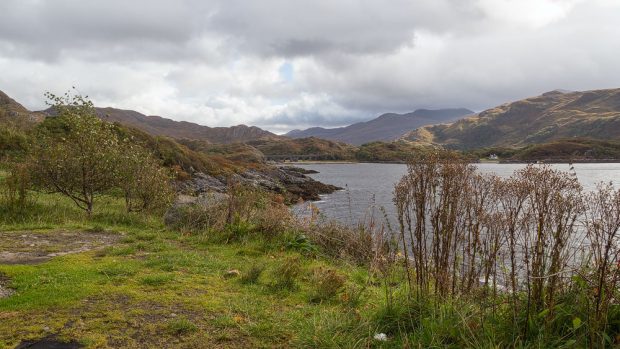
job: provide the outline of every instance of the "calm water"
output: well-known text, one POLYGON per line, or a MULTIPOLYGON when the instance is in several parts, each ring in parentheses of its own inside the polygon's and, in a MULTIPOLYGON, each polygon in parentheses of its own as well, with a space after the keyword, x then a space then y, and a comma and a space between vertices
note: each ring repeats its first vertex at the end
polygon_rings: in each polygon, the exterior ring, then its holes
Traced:
MULTIPOLYGON (((392 201, 394 186, 406 172, 406 166, 399 164, 305 164, 297 166, 318 171, 320 173, 309 175, 313 178, 322 182, 335 185, 347 189, 322 196, 322 200, 314 203, 325 217, 334 218, 348 224, 354 223, 369 216, 372 208, 384 207, 389 217, 391 223, 395 225, 395 208, 392 201)), ((574 164, 575 170, 580 181, 586 190, 592 190, 600 181, 613 182, 616 187, 620 187, 620 164, 593 164, 574 164)), ((526 166, 522 164, 500 164, 486 163, 477 165, 480 172, 487 173, 494 173, 499 176, 509 176, 516 170, 526 166)), ((569 171, 569 164, 554 164, 553 167, 559 170, 569 171)), ((297 211, 303 213, 304 208, 298 207, 297 211)), ((375 215, 383 216, 380 212, 375 210, 375 215)))

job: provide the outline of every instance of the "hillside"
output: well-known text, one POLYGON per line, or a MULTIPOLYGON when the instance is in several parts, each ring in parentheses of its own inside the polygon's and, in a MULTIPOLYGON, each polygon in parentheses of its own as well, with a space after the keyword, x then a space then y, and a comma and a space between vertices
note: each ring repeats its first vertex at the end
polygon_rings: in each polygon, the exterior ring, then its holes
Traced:
POLYGON ((620 160, 620 141, 616 140, 598 140, 582 138, 557 139, 546 143, 528 145, 524 147, 516 148, 496 147, 475 149, 465 152, 476 158, 487 158, 492 154, 497 155, 501 161, 510 162, 514 161, 521 162, 541 161, 546 162, 607 162, 620 160))
POLYGON ((1 91, 0 92, 0 160, 4 160, 21 155, 28 148, 29 144, 28 138, 25 134, 26 131, 31 129, 45 117, 41 114, 30 111, 1 91))
MULTIPOLYGON (((264 137, 278 137, 269 131, 266 131, 254 126, 239 125, 230 127, 210 127, 184 121, 177 121, 157 116, 148 116, 132 110, 127 110, 112 108, 107 108, 96 108, 97 114, 103 119, 110 122, 117 122, 124 125, 137 128, 155 136, 165 136, 177 139, 193 139, 217 143, 233 143, 256 139, 264 137)), ((49 115, 54 113, 49 109, 44 112, 49 115)))
POLYGON ((7 126, 13 126, 26 127, 35 123, 43 119, 45 117, 40 113, 32 112, 1 91, 0 92, 0 125, 7 126))
POLYGON ((153 135, 161 135, 179 139, 183 138, 190 139, 206 140, 213 143, 231 143, 261 138, 267 136, 276 136, 272 133, 261 129, 257 127, 251 126, 241 125, 229 127, 210 127, 184 121, 177 121, 157 116, 147 116, 136 111, 111 108, 97 108, 97 111, 102 118, 112 122, 117 122, 138 128, 147 132, 153 135))
POLYGON ((312 137, 298 139, 276 138, 266 138, 245 142, 249 145, 257 149, 267 157, 292 155, 299 156, 312 156, 314 160, 350 160, 354 159, 354 154, 357 148, 348 144, 312 137))
POLYGON ((403 139, 424 143, 434 143, 457 149, 470 149, 486 147, 518 147, 549 142, 554 140, 577 137, 605 140, 620 139, 620 88, 579 92, 551 91, 539 96, 501 105, 465 119, 460 120, 448 125, 439 125, 423 127, 406 134, 403 139))
POLYGON ((371 162, 404 163, 411 159, 415 155, 426 152, 435 148, 401 140, 397 141, 387 142, 372 142, 361 145, 357 150, 355 154, 356 160, 362 162, 371 162))
POLYGON ((357 123, 344 127, 328 129, 317 127, 311 128, 304 130, 293 130, 285 135, 289 137, 294 138, 316 137, 359 145, 375 141, 389 141, 397 139, 406 132, 423 126, 453 121, 466 115, 473 114, 471 110, 460 108, 453 109, 443 109, 435 110, 419 109, 411 113, 404 114, 386 113, 370 121, 357 123))

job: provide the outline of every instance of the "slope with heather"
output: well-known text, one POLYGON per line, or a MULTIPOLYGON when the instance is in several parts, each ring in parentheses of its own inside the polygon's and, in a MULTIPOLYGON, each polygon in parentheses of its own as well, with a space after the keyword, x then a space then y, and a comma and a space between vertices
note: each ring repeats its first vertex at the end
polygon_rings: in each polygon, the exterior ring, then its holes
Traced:
POLYGON ((423 127, 408 133, 402 138, 411 141, 437 144, 457 149, 472 149, 486 147, 521 147, 533 144, 540 144, 556 140, 576 137, 603 140, 620 139, 620 88, 579 92, 550 91, 539 96, 501 105, 484 111, 476 115, 448 124, 423 127))

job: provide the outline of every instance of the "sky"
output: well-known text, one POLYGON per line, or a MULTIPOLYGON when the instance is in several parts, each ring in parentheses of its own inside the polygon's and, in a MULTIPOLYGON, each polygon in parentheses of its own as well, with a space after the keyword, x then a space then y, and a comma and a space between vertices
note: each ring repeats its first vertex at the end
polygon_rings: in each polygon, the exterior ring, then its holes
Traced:
POLYGON ((409 112, 419 108, 465 107, 477 111, 556 89, 583 90, 620 87, 620 0, 231 0, 1 0, 0 5, 0 89, 33 111, 45 108, 44 91, 62 94, 74 85, 81 94, 88 95, 97 106, 111 106, 210 126, 253 125, 278 133, 315 126, 334 127, 371 119, 385 112, 409 112))

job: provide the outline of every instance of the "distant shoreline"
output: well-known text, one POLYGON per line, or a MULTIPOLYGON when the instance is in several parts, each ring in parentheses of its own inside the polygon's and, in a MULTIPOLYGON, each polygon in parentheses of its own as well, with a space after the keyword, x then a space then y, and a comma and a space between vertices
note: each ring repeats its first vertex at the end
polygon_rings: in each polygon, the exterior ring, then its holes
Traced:
POLYGON ((501 160, 497 163, 502 164, 524 164, 537 163, 539 162, 543 164, 557 164, 580 163, 620 163, 620 159, 588 159, 572 160, 550 159, 545 160, 501 160))
MULTIPOLYGON (((481 158, 479 161, 471 163, 490 164, 534 164, 538 163, 543 164, 565 164, 574 163, 572 164, 581 163, 620 163, 620 159, 593 159, 589 160, 585 159, 577 160, 554 160, 550 159, 544 160, 509 160, 489 161, 481 158)), ((407 164, 407 161, 348 161, 344 160, 324 161, 315 160, 317 161, 306 161, 284 162, 274 162, 273 164, 277 166, 313 164, 359 164, 363 163, 380 164, 407 164)))

